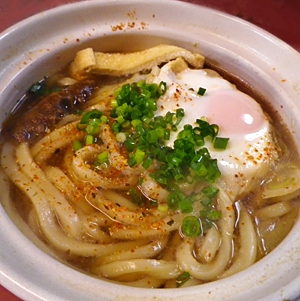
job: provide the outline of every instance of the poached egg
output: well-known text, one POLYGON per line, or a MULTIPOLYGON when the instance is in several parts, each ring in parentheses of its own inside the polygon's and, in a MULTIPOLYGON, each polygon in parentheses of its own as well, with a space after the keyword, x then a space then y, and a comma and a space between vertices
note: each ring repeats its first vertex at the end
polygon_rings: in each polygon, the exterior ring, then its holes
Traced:
POLYGON ((196 127, 196 119, 204 118, 211 124, 217 124, 219 128, 219 137, 225 137, 230 139, 227 148, 223 150, 215 149, 210 141, 205 142, 205 146, 209 150, 211 157, 217 160, 221 176, 218 182, 227 192, 232 200, 248 191, 266 176, 272 162, 277 159, 278 149, 273 137, 272 127, 269 119, 260 106, 252 97, 236 89, 237 88, 214 71, 209 69, 191 69, 187 67, 179 72, 173 71, 174 60, 163 66, 156 76, 154 82, 159 83, 163 80, 167 85, 167 93, 158 100, 158 109, 155 115, 165 115, 168 111, 175 112, 179 107, 184 109, 185 115, 178 128, 178 132, 172 133, 167 145, 172 147, 178 133, 186 123, 196 127), (197 94, 200 86, 206 90, 203 96, 197 94))

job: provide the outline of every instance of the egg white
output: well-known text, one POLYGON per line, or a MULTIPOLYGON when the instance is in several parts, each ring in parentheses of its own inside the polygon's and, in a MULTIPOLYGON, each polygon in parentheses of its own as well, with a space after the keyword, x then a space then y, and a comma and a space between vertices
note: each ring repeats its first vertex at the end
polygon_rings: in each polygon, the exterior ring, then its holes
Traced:
POLYGON ((157 115, 165 115, 168 111, 174 112, 179 108, 183 108, 186 113, 176 133, 172 133, 171 137, 167 144, 171 147, 179 132, 186 123, 195 126, 196 119, 205 118, 208 122, 219 126, 219 136, 229 138, 229 143, 226 150, 218 150, 213 148, 212 144, 208 140, 205 145, 208 149, 212 158, 217 159, 219 168, 222 175, 217 182, 225 188, 233 200, 238 196, 251 190, 252 186, 263 179, 267 173, 271 163, 276 159, 278 154, 276 145, 273 138, 272 127, 268 118, 258 103, 252 98, 246 94, 236 89, 236 87, 220 76, 215 71, 203 69, 198 70, 187 68, 177 73, 173 71, 172 65, 172 61, 161 68, 154 81, 159 84, 163 80, 167 85, 167 93, 159 99, 158 106, 157 115), (197 94, 199 87, 205 88, 207 92, 202 96, 197 94))

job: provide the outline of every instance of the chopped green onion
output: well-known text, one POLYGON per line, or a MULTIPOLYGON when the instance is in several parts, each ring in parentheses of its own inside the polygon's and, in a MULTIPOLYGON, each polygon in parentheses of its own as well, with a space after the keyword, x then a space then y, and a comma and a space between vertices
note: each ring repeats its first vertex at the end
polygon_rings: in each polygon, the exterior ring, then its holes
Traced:
POLYGON ((167 90, 166 83, 162 81, 162 83, 161 81, 158 87, 158 91, 159 95, 160 96, 165 94, 167 90))
POLYGON ((75 152, 82 148, 82 145, 80 141, 76 140, 73 142, 73 148, 75 152))
POLYGON ((87 133, 93 135, 97 135, 99 132, 99 128, 101 124, 102 123, 100 119, 90 119, 87 125, 85 130, 86 132, 87 133))
POLYGON ((182 213, 190 213, 194 210, 193 209, 192 205, 189 199, 185 198, 185 199, 180 201, 179 204, 179 208, 182 213))
POLYGON ((116 133, 120 132, 121 126, 122 125, 117 122, 115 122, 111 127, 114 133, 116 133))
POLYGON ((142 119, 143 122, 147 124, 149 124, 151 122, 151 118, 146 116, 145 115, 142 119))
POLYGON ((100 119, 102 122, 103 123, 107 123, 108 121, 108 117, 104 115, 103 114, 100 118, 100 119))
POLYGON ((144 124, 142 122, 140 125, 139 123, 136 127, 136 133, 140 135, 142 135, 146 133, 146 129, 144 124))
POLYGON ((31 85, 31 86, 28 90, 29 93, 31 93, 36 96, 39 97, 48 95, 54 92, 60 91, 61 89, 61 87, 56 86, 49 88, 46 81, 44 80, 39 81, 41 82, 37 82, 31 85))
POLYGON ((92 135, 88 134, 87 136, 86 134, 85 141, 85 145, 89 145, 94 143, 94 137, 92 135))
POLYGON ((116 119, 116 121, 120 124, 124 123, 125 120, 123 116, 121 115, 119 115, 116 119))
POLYGON ((79 123, 78 125, 77 123, 77 129, 80 131, 85 131, 85 130, 87 126, 88 125, 79 123))
POLYGON ((221 212, 215 209, 213 205, 214 205, 214 198, 218 195, 219 189, 213 186, 214 185, 210 185, 201 191, 203 195, 201 201, 202 206, 203 204, 203 208, 200 212, 200 216, 204 222, 204 227, 211 227, 213 222, 214 222, 218 221, 221 217, 221 212))
POLYGON ((134 188, 130 188, 128 192, 129 192, 130 198, 133 203, 140 205, 144 202, 143 197, 141 193, 138 189, 134 188))
POLYGON ((163 185, 167 185, 168 181, 168 177, 167 173, 163 170, 158 170, 158 171, 151 173, 150 174, 151 177, 157 182, 163 185))
POLYGON ((118 105, 118 103, 116 99, 112 99, 114 100, 111 100, 111 106, 112 108, 116 108, 118 105))
POLYGON ((125 140, 125 146, 128 152, 133 152, 135 148, 136 144, 135 140, 131 138, 129 138, 125 140))
POLYGON ((196 216, 186 216, 183 220, 183 222, 181 228, 182 233, 186 236, 191 237, 197 237, 201 235, 202 233, 202 229, 200 221, 196 216))
POLYGON ((30 92, 37 95, 43 95, 43 93, 41 93, 41 92, 43 88, 43 84, 42 82, 38 82, 33 84, 32 85, 29 89, 30 92))
POLYGON ((102 116, 102 112, 98 111, 100 110, 95 109, 94 110, 87 112, 82 116, 80 123, 83 124, 88 124, 89 120, 92 119, 98 119, 102 116))
POLYGON ((150 143, 154 143, 158 141, 158 136, 156 131, 155 130, 151 130, 147 132, 146 137, 147 141, 150 143))
POLYGON ((204 209, 200 211, 200 215, 201 217, 206 219, 212 222, 213 221, 218 221, 221 217, 221 212, 217 210, 212 209, 207 207, 204 208, 204 209))
POLYGON ((139 149, 137 149, 135 153, 130 154, 130 156, 128 162, 129 166, 132 167, 136 165, 138 165, 142 163, 144 159, 145 155, 145 152, 139 149))
POLYGON ((170 140, 170 137, 171 133, 169 129, 166 129, 164 133, 164 138, 163 136, 164 140, 170 140))
POLYGON ((206 196, 211 199, 212 199, 217 196, 218 192, 219 194, 219 189, 212 185, 209 185, 209 186, 203 189, 202 190, 201 192, 206 196))
POLYGON ((167 200, 167 204, 169 208, 176 210, 179 206, 179 202, 180 200, 175 192, 171 192, 168 197, 167 200))
POLYGON ((176 280, 177 287, 181 287, 184 284, 189 280, 191 279, 191 277, 190 273, 185 271, 186 272, 184 272, 178 276, 178 278, 176 280))
POLYGON ((120 132, 116 134, 116 141, 120 143, 122 143, 126 141, 126 137, 127 138, 125 133, 124 132, 120 132))
POLYGON ((208 197, 206 197, 206 196, 201 199, 201 204, 206 207, 212 204, 212 199, 208 197))
POLYGON ((159 126, 155 128, 155 131, 157 135, 158 139, 164 139, 165 135, 165 131, 167 131, 161 126, 159 126))
POLYGON ((131 122, 127 120, 123 122, 122 125, 122 129, 127 130, 129 130, 131 127, 131 122))
POLYGON ((216 137, 214 140, 214 144, 213 145, 215 149, 219 149, 224 150, 226 149, 228 144, 229 138, 216 137))
POLYGON ((109 160, 108 151, 103 151, 103 152, 97 155, 97 161, 99 164, 103 164, 108 162, 109 160))
POLYGON ((135 156, 136 162, 136 164, 140 164, 142 163, 145 156, 145 152, 141 151, 142 150, 137 149, 134 156, 135 156))
POLYGON ((199 87, 197 94, 201 96, 203 96, 205 94, 206 90, 205 88, 201 87, 199 87))
POLYGON ((153 163, 153 159, 151 157, 147 157, 143 163, 143 165, 142 163, 143 168, 147 170, 153 163))
POLYGON ((216 210, 213 210, 209 212, 207 216, 208 219, 213 221, 217 221, 221 219, 221 215, 222 216, 220 211, 216 210))
POLYGON ((95 143, 98 140, 94 137, 99 134, 101 124, 106 123, 108 122, 108 118, 104 115, 99 110, 95 109, 94 110, 84 113, 79 124, 77 125, 77 129, 80 131, 85 131, 87 135, 85 137, 85 145, 87 145, 95 143))
POLYGON ((137 164, 136 159, 132 153, 129 157, 128 161, 127 162, 129 166, 129 167, 133 167, 137 164))
POLYGON ((166 204, 159 204, 157 209, 161 212, 167 212, 168 210, 168 205, 166 204))
POLYGON ((144 118, 153 118, 155 113, 153 112, 157 110, 157 106, 156 102, 159 97, 165 93, 166 89, 166 84, 162 82, 158 85, 154 83, 152 84, 148 84, 143 81, 137 82, 139 83, 126 84, 114 90, 115 99, 112 103, 113 112, 111 114, 112 117, 122 116, 126 120, 144 120, 144 118))
POLYGON ((138 125, 142 123, 142 121, 138 119, 135 119, 131 121, 131 123, 134 128, 138 125))

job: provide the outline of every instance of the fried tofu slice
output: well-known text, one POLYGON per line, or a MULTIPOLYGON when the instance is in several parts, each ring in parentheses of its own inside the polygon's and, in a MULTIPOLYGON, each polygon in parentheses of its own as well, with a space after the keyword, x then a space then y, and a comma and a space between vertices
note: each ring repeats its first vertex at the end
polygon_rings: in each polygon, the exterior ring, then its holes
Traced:
POLYGON ((205 59, 203 56, 197 53, 193 53, 183 48, 175 46, 163 44, 161 44, 154 47, 141 51, 128 53, 108 53, 96 52, 91 48, 87 48, 78 52, 74 60, 70 66, 70 75, 74 78, 79 80, 85 78, 89 75, 99 75, 122 76, 130 75, 139 72, 149 70, 153 67, 177 58, 182 58, 190 65, 194 68, 198 69, 203 67, 205 59))

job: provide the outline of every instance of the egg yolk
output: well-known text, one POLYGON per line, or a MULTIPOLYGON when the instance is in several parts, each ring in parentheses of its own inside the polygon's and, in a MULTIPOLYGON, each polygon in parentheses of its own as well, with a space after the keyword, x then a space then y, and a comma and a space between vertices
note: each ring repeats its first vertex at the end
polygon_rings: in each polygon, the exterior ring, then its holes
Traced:
POLYGON ((206 112, 207 117, 210 123, 214 123, 218 125, 222 131, 222 135, 247 135, 257 133, 265 126, 267 121, 265 115, 258 104, 248 95, 232 90, 221 91, 223 90, 212 93, 209 97, 209 101, 212 105, 208 105, 206 112))

